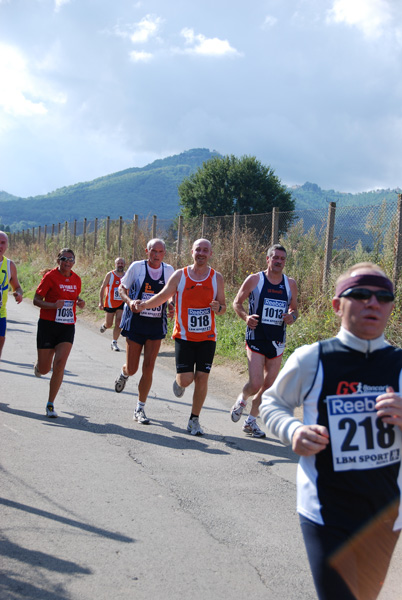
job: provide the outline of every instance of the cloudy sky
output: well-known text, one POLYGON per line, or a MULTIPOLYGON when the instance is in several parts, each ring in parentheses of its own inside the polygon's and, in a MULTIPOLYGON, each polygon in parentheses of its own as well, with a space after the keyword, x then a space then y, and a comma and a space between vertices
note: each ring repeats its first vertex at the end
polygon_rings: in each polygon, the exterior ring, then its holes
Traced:
POLYGON ((135 166, 141 167, 155 160, 199 146, 238 156, 251 155, 271 167, 284 184, 293 185, 310 181, 325 189, 354 192, 402 186, 402 0, 201 0, 13 0, 0 0, 0 190, 20 196, 36 195, 135 166))

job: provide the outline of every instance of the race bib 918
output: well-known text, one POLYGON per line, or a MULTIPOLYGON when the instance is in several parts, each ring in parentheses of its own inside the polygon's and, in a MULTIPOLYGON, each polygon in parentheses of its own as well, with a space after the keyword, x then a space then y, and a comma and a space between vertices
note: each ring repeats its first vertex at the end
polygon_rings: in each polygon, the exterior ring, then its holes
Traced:
POLYGON ((377 393, 343 395, 335 396, 328 396, 326 399, 333 459, 333 467, 335 471, 341 471, 371 469, 390 465, 401 461, 401 454, 402 434, 401 430, 393 425, 384 423, 381 418, 377 418, 377 412, 375 408, 376 398, 381 394, 377 393))
POLYGON ((195 333, 202 333, 210 331, 212 326, 211 313, 210 307, 206 308, 188 308, 188 331, 195 333))

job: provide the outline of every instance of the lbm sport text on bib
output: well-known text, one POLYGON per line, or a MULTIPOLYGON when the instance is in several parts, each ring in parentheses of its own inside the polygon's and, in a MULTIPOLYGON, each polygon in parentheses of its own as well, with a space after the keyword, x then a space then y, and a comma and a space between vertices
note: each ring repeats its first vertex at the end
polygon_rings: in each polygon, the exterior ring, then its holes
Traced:
MULTIPOLYGON (((157 318, 161 318, 162 314, 162 305, 159 306, 154 308, 148 308, 143 310, 140 314, 140 316, 144 317, 157 318)), ((145 301, 153 297, 153 294, 143 292, 145 293, 142 293, 141 301, 145 301)))
POLYGON ((380 393, 376 393, 330 396, 326 398, 329 427, 333 458, 333 467, 335 471, 341 471, 371 469, 389 465, 400 462, 401 437, 402 433, 400 429, 391 424, 384 423, 381 418, 377 418, 377 412, 375 408, 376 399, 380 393))

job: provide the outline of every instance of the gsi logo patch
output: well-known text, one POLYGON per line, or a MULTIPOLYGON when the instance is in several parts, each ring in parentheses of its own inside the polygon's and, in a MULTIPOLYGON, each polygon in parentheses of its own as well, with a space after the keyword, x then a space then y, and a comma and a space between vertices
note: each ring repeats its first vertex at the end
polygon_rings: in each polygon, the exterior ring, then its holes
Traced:
POLYGON ((338 395, 356 393, 359 385, 359 382, 353 382, 339 381, 336 393, 338 395))

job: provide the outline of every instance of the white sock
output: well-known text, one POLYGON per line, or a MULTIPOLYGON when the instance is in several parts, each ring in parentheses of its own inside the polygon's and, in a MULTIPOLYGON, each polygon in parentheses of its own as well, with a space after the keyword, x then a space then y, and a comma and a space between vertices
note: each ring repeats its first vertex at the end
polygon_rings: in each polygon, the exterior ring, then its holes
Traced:
POLYGON ((137 407, 136 409, 137 411, 142 409, 142 411, 145 407, 145 403, 143 402, 137 401, 137 407))
POLYGON ((250 424, 255 421, 256 421, 256 417, 255 417, 251 415, 249 415, 246 420, 245 422, 246 424, 250 424))

